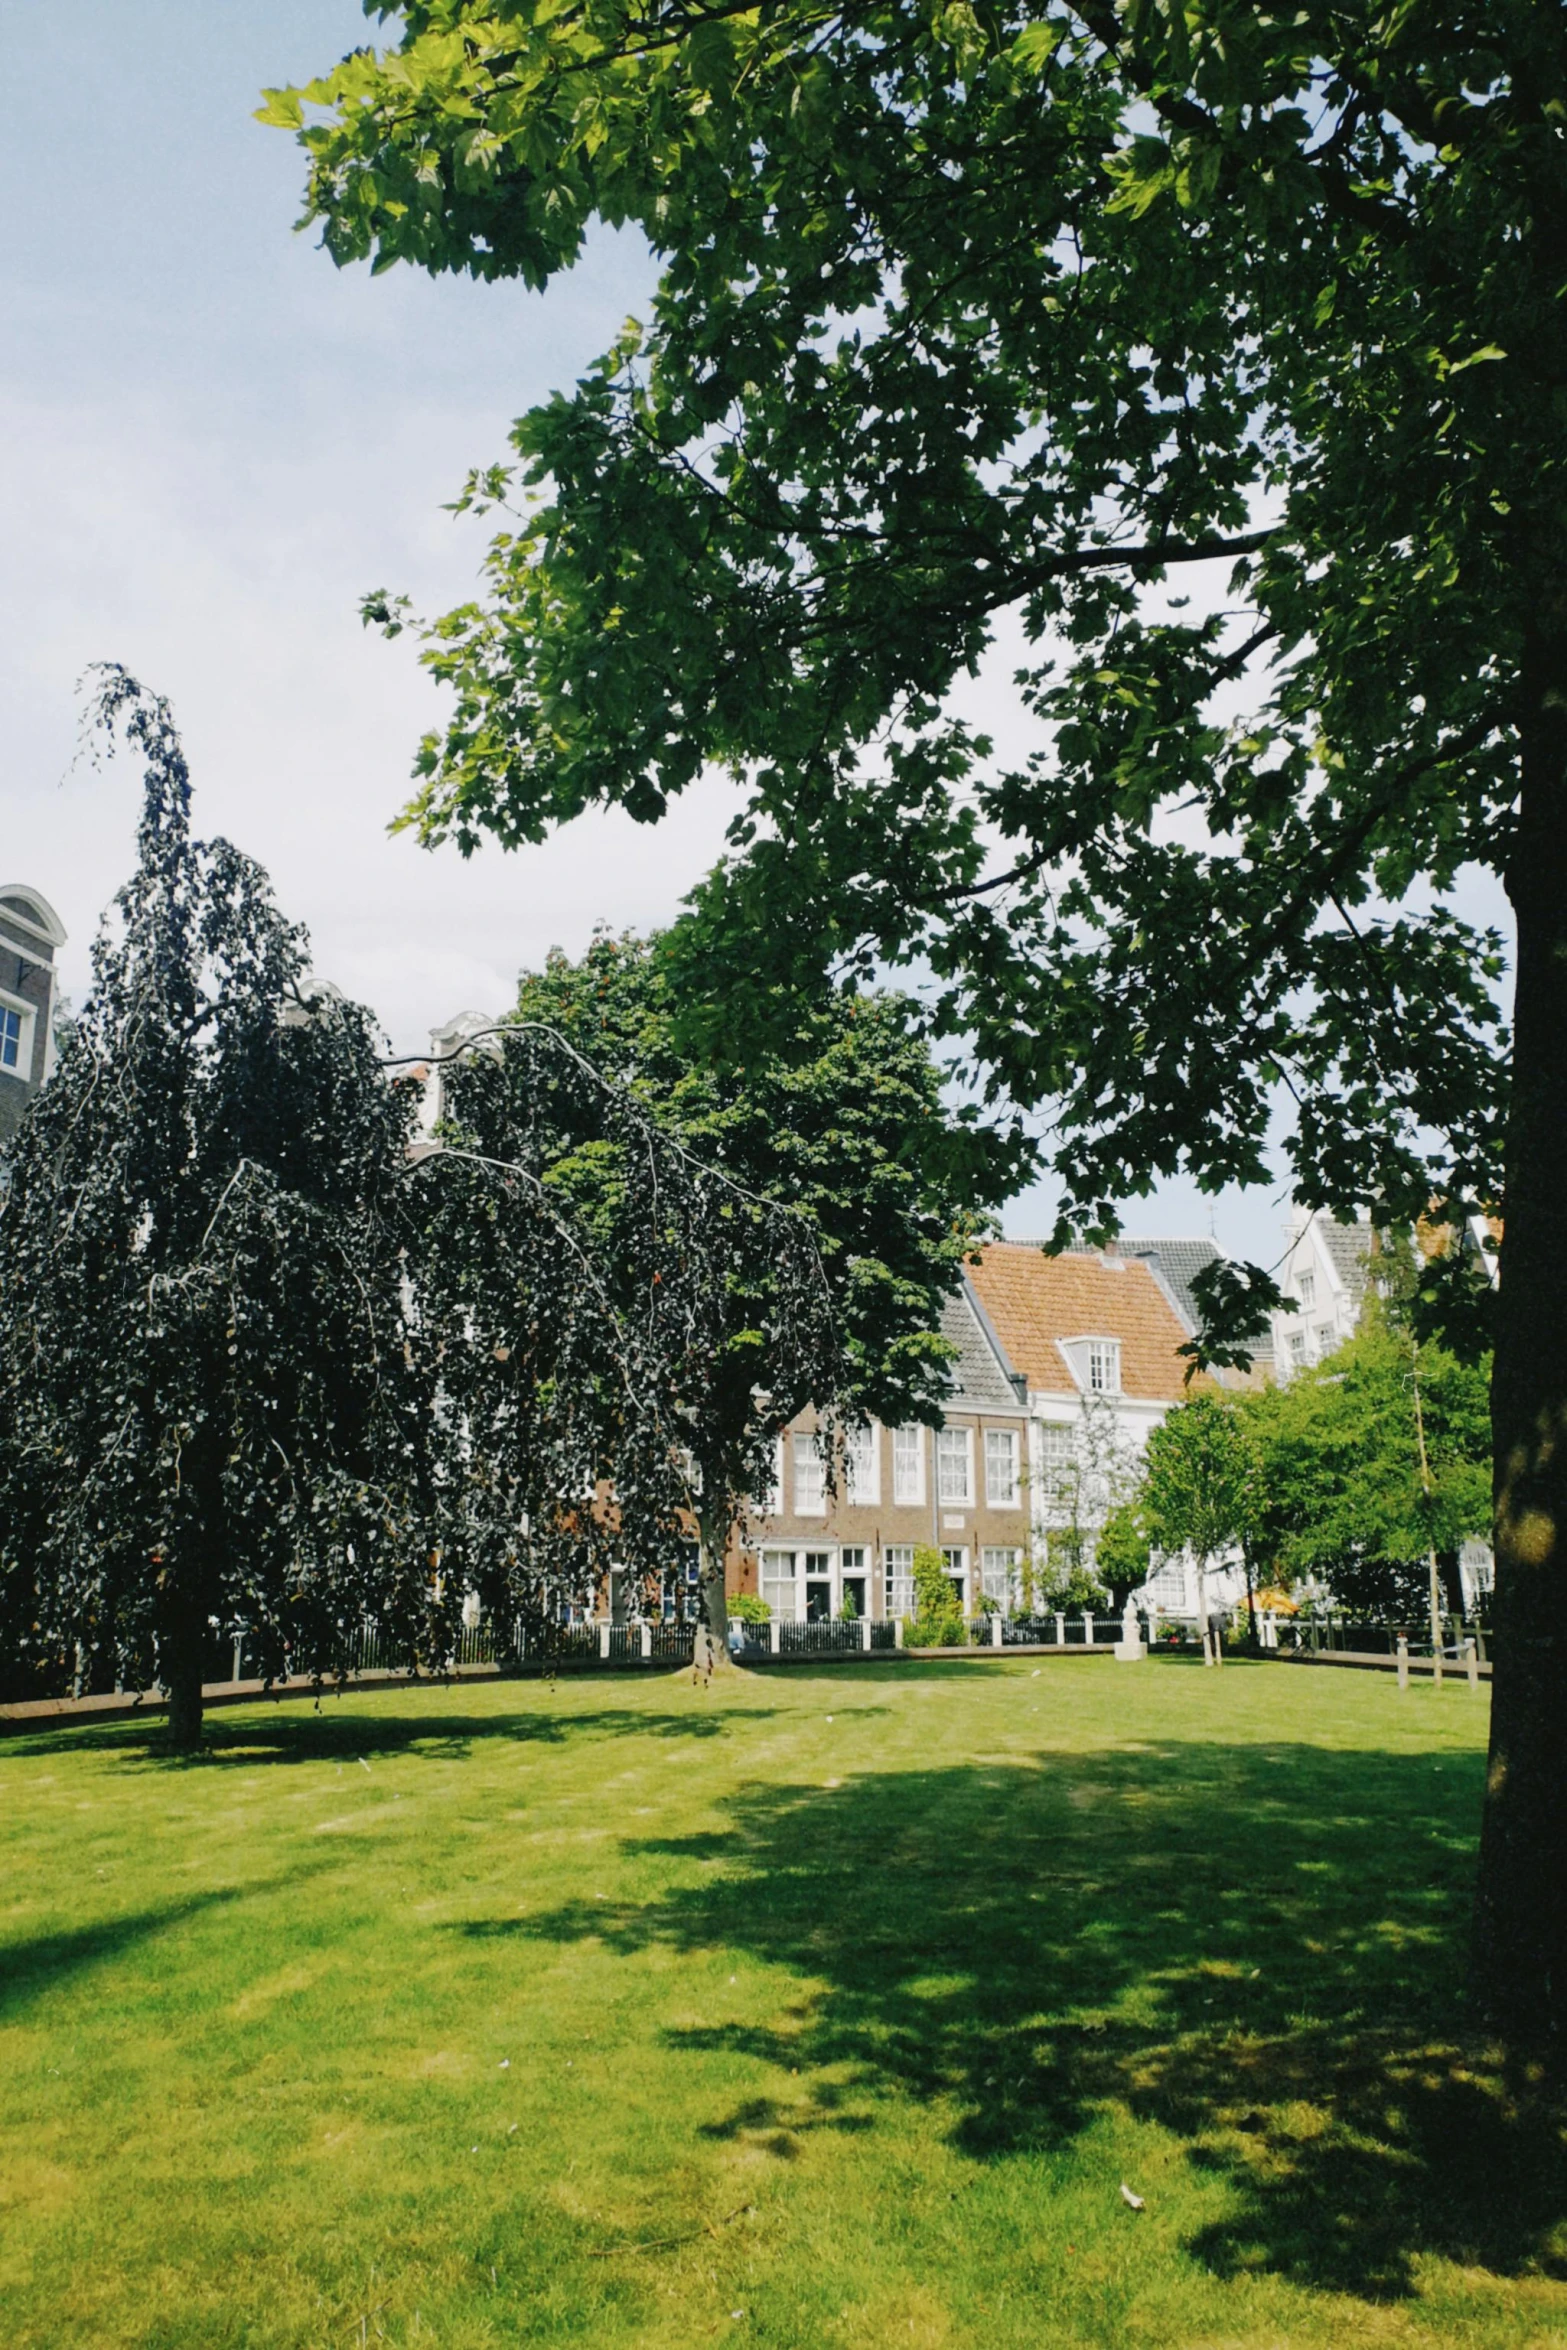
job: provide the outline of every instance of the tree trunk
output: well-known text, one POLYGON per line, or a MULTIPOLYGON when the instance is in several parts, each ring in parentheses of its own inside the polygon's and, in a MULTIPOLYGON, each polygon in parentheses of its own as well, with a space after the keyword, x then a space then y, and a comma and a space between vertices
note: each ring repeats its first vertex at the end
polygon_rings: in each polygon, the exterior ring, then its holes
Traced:
POLYGON ((163 1668, 162 1681, 168 1700, 168 1742, 176 1752, 200 1751, 203 1741, 203 1687, 199 1643, 182 1643, 163 1668))
POLYGON ((700 1558, 700 1591, 703 1616, 716 1648, 715 1664, 722 1667, 731 1661, 728 1646, 728 1618, 725 1584, 725 1565, 729 1528, 727 1524, 720 1528, 702 1518, 698 1523, 700 1558))
POLYGON ((1523 792, 1517 840, 1506 878, 1517 921, 1512 1093, 1508 1125, 1504 1244, 1492 1392, 1496 1581, 1493 1704, 1476 1910, 1474 1985, 1481 2008, 1509 2040, 1567 2051, 1567 1520, 1567 1257, 1561 1239, 1560 1194, 1567 1150, 1567 636, 1559 649, 1533 647, 1524 664, 1523 792))

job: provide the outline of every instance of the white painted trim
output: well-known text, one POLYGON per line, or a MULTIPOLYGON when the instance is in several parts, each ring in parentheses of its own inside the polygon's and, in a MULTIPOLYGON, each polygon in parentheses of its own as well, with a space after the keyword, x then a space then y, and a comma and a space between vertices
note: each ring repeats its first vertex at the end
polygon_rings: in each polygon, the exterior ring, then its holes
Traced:
POLYGON ((36 920, 21 914, 14 908, 0 902, 0 921, 13 921, 56 948, 66 944, 68 934, 56 911, 37 889, 26 883, 0 884, 0 901, 12 896, 24 899, 33 909, 36 920))

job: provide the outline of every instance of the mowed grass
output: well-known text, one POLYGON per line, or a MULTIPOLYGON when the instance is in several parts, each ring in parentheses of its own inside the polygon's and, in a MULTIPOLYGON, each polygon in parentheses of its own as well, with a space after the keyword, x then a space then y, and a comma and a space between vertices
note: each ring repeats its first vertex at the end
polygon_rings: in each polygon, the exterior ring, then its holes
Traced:
POLYGON ((1343 1672, 1077 1660, 777 1671, 704 1692, 672 1678, 469 1684, 219 1712, 201 1762, 166 1760, 155 1724, 73 1727, 0 1740, 0 2334, 8 2350, 502 2344, 1217 2345, 1567 2343, 1567 2171, 1558 2127, 1466 2046, 1461 1984, 1487 1700, 1343 1672))

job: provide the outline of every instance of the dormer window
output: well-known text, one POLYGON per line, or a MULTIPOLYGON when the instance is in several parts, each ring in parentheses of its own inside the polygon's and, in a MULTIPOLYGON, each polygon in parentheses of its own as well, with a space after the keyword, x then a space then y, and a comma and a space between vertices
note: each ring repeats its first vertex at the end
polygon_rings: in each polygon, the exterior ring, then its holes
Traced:
POLYGON ((1302 1306, 1309 1309, 1315 1304, 1315 1276, 1310 1273, 1302 1273, 1298 1279, 1299 1300, 1302 1306))
POLYGON ((1091 1393, 1113 1394, 1121 1391, 1120 1344, 1118 1340, 1092 1337, 1087 1344, 1087 1386, 1091 1393))

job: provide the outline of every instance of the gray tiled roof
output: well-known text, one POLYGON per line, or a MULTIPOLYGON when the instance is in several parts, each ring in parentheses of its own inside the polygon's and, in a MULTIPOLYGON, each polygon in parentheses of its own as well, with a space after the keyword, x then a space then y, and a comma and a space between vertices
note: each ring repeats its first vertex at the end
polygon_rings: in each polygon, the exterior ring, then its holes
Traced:
MULTIPOLYGON (((1172 1296, 1180 1315, 1194 1335, 1202 1318, 1191 1285, 1196 1274, 1223 1254, 1212 1237, 1165 1238, 1121 1236, 1114 1246, 1121 1255, 1151 1261, 1172 1296)), ((1271 1361, 1273 1353, 1271 1328, 1248 1342, 1254 1361, 1271 1361)))
POLYGON ((993 1340, 966 1285, 958 1294, 944 1303, 941 1318, 941 1333, 960 1348, 959 1358, 951 1366, 952 1389, 950 1401, 954 1408, 981 1411, 1018 1411, 1023 1408, 999 1352, 999 1343, 993 1340))
POLYGON ((1323 1214, 1316 1218, 1316 1228, 1322 1243, 1351 1300, 1358 1301, 1366 1285, 1371 1236, 1370 1226, 1359 1222, 1343 1222, 1323 1214))

